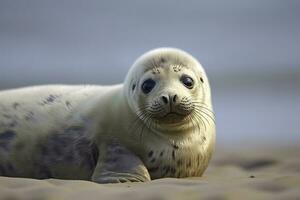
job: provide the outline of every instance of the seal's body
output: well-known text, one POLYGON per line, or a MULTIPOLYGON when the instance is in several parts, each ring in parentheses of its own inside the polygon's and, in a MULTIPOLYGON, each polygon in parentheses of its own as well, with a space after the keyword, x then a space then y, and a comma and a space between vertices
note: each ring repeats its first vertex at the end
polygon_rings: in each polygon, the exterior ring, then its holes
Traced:
POLYGON ((207 166, 213 151, 215 140, 215 126, 210 97, 210 89, 206 75, 200 64, 190 55, 180 50, 168 48, 152 50, 138 59, 130 70, 123 85, 105 86, 67 86, 63 85, 41 86, 4 91, 0 92, 0 175, 10 176, 40 178, 58 178, 91 180, 102 183, 133 181, 144 181, 164 177, 178 177, 201 176, 207 166))

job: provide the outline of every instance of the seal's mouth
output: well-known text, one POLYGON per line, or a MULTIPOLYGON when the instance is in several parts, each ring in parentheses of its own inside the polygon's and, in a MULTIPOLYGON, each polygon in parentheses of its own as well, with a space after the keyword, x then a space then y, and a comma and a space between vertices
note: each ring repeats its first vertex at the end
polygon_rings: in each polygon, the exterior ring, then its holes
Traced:
POLYGON ((187 123, 189 120, 194 118, 193 116, 195 113, 195 107, 192 102, 189 103, 183 102, 175 104, 168 104, 164 105, 158 104, 153 103, 153 105, 149 106, 145 109, 146 113, 144 117, 143 115, 142 118, 146 121, 150 121, 154 123, 152 124, 155 124, 163 126, 169 126, 169 125, 173 127, 176 126, 180 126, 187 123))
POLYGON ((185 115, 180 113, 174 112, 169 112, 165 114, 162 118, 172 117, 185 116, 187 115, 185 115))
POLYGON ((187 117, 188 117, 190 113, 185 113, 185 114, 177 112, 171 111, 173 112, 169 112, 165 114, 161 117, 158 120, 163 123, 170 124, 174 124, 179 123, 185 121, 187 117))

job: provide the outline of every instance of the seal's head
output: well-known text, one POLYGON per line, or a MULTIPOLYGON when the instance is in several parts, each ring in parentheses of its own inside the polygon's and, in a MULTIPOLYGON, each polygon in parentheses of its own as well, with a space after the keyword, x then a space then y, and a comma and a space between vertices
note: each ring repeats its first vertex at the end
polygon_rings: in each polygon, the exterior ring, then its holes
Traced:
POLYGON ((146 53, 137 59, 130 70, 126 78, 125 85, 125 90, 128 103, 130 107, 149 128, 159 131, 174 133, 178 131, 184 131, 189 128, 192 128, 201 122, 201 107, 211 107, 210 94, 210 89, 205 71, 197 60, 189 54, 181 50, 172 48, 159 48, 146 53))

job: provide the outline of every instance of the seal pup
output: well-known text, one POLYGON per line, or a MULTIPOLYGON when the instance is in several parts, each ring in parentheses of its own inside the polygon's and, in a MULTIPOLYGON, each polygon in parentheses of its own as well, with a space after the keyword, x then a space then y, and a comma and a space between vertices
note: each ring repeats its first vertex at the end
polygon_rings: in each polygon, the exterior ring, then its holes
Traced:
POLYGON ((148 52, 137 59, 127 74, 124 84, 109 86, 81 85, 75 86, 59 85, 37 86, 10 90, 0 91, 0 175, 7 176, 36 178, 40 179, 51 178, 91 180, 100 183, 137 182, 166 177, 179 177, 201 176, 207 167, 213 152, 215 141, 215 121, 211 101, 211 94, 208 79, 204 70, 198 61, 189 54, 181 50, 173 48, 160 48, 148 52))

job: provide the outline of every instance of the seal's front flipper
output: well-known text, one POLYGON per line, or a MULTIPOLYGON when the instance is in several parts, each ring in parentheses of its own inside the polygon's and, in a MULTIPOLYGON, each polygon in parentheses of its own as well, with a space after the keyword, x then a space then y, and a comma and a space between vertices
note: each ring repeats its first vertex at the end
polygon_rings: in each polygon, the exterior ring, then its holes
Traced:
POLYGON ((92 176, 92 181, 99 183, 113 183, 134 182, 141 182, 150 181, 151 179, 147 169, 146 168, 140 158, 135 155, 125 147, 115 142, 112 142, 107 144, 102 145, 99 151, 99 158, 96 167, 92 176))

